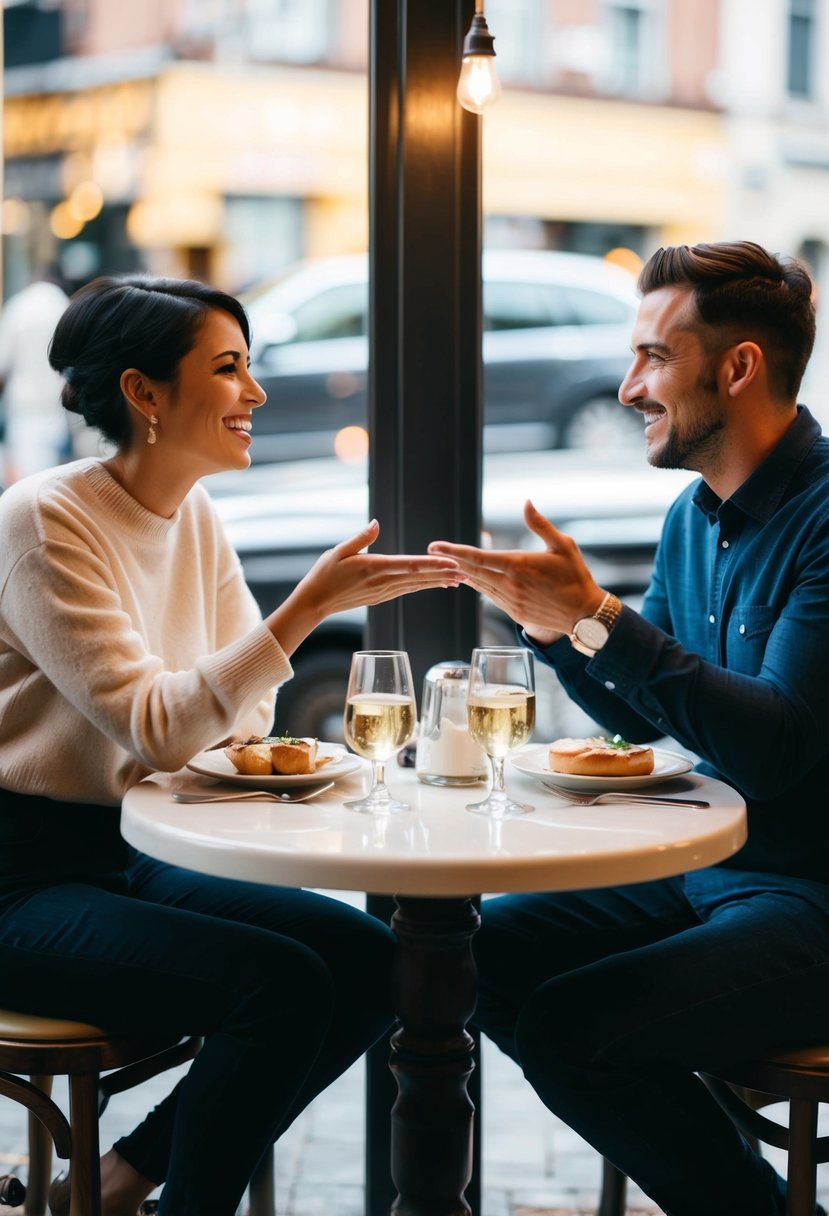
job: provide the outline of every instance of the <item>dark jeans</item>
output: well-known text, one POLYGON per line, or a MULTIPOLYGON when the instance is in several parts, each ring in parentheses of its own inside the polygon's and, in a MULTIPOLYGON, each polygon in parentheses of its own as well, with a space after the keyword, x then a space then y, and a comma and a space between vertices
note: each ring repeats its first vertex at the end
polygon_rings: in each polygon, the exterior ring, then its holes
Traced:
POLYGON ((829 887, 771 875, 743 875, 715 868, 695 876, 590 892, 501 897, 483 903, 482 926, 475 942, 481 992, 475 1022, 516 1061, 545 1104, 630 1177, 671 1216, 777 1216, 784 1211, 785 1186, 766 1162, 752 1152, 695 1074, 777 1047, 826 1041, 829 994, 829 887))
MULTIPOLYGON (((142 1175, 165 1185, 160 1210, 166 1216, 232 1216, 259 1158, 309 1102, 356 1059, 390 1026, 389 979, 393 942, 390 930, 379 921, 339 901, 308 892, 208 877, 165 865, 113 841, 120 868, 107 870, 100 855, 73 881, 58 882, 52 855, 49 884, 34 882, 34 861, 28 868, 27 884, 14 890, 8 877, 0 904, 0 1004, 29 1012, 80 1019, 130 1032, 203 1033, 205 1044, 184 1078, 138 1128, 114 1147, 142 1175)), ((86 808, 64 806, 63 816, 81 826, 86 808)), ((80 851, 73 864, 83 871, 80 851)))

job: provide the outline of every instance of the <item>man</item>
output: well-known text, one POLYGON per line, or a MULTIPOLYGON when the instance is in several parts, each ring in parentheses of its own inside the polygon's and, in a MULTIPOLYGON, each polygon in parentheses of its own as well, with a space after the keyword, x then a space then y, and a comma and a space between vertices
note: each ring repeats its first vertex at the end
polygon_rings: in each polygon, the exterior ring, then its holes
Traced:
POLYGON ((829 750, 829 442, 796 396, 815 336, 812 285, 803 267, 744 242, 659 249, 642 270, 632 363, 619 392, 621 404, 642 414, 649 463, 695 470, 702 476, 681 494, 667 516, 650 586, 639 614, 598 587, 575 544, 527 504, 524 516, 545 552, 491 552, 436 541, 431 551, 456 557, 469 585, 486 594, 523 628, 523 638, 541 661, 553 665, 569 693, 609 733, 640 743, 668 734, 701 758, 699 769, 737 786, 748 803, 749 840, 741 851, 726 863, 673 879, 591 892, 507 897, 487 901, 476 949, 481 980, 477 1022, 522 1068, 543 1101, 629 1176, 671 1216, 777 1216, 785 1211, 785 1185, 767 1162, 750 1150, 694 1073, 783 1045, 793 1047, 826 1040, 829 997, 829 818, 825 811, 825 764, 829 750))

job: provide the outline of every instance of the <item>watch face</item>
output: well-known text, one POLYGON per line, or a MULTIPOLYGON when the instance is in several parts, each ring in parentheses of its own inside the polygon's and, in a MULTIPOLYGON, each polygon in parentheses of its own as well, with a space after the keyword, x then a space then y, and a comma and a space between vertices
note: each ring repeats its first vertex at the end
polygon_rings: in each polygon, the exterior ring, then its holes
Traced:
POLYGON ((600 649, 605 643, 609 635, 609 631, 606 625, 594 618, 583 618, 574 625, 574 634, 579 641, 593 649, 600 649))

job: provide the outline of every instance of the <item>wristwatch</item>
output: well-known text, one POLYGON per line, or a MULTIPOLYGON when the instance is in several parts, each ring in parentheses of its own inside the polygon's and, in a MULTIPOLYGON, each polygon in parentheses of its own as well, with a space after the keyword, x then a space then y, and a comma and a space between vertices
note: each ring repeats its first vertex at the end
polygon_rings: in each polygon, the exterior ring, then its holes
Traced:
POLYGON ((582 618, 576 621, 569 639, 574 648, 587 656, 592 657, 604 646, 614 625, 622 610, 622 603, 614 594, 606 593, 601 603, 593 616, 582 618))

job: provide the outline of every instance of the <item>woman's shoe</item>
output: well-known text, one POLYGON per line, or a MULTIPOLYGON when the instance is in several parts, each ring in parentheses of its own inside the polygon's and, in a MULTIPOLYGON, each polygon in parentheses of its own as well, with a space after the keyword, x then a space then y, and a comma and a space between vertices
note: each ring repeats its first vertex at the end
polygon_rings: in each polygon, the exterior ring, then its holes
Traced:
POLYGON ((2 1175, 0 1179, 0 1207, 18 1207, 23 1204, 26 1196, 26 1188, 15 1175, 2 1175))

